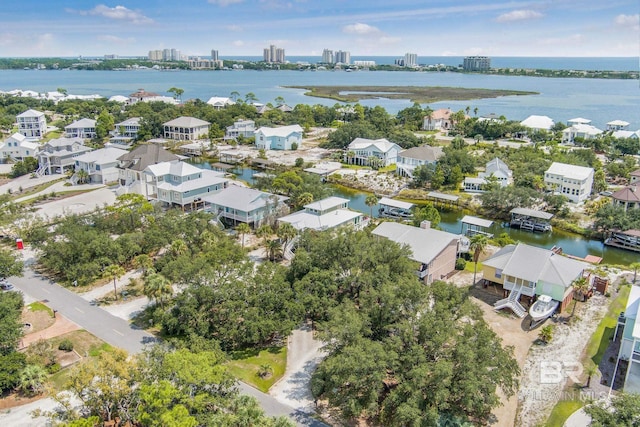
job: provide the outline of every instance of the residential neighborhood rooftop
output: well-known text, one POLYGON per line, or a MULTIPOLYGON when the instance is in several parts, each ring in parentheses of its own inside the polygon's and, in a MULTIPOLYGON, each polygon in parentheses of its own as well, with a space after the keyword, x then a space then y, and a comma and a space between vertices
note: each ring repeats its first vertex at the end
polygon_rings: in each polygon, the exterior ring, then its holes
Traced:
POLYGON ((546 173, 550 174, 559 175, 575 179, 582 180, 587 179, 593 172, 593 168, 562 163, 557 162, 553 162, 549 168, 546 173))
POLYGON ((296 125, 285 126, 277 127, 263 127, 259 128, 256 132, 260 132, 267 137, 275 136, 284 137, 288 136, 292 133, 297 132, 303 133, 303 129, 301 126, 296 124, 296 125))
POLYGON ((187 128, 205 126, 210 124, 209 122, 193 117, 182 116, 164 123, 163 125, 166 126, 178 127, 187 128))
POLYGON ((401 157, 409 158, 433 162, 437 161, 437 160, 444 155, 442 147, 435 147, 424 145, 425 146, 414 147, 400 152, 399 155, 401 157))

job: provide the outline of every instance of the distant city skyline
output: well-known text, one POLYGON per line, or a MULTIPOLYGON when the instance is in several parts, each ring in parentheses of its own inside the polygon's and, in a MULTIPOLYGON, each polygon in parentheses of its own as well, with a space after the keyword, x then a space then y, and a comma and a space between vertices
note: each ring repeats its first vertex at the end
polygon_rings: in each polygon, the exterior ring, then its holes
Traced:
POLYGON ((80 0, 23 0, 4 4, 0 21, 0 56, 101 56, 109 53, 124 56, 146 56, 149 51, 178 48, 184 56, 208 55, 214 45, 220 56, 262 56, 264 47, 275 45, 285 50, 288 56, 321 56, 325 48, 340 48, 356 56, 402 56, 409 51, 421 56, 476 56, 638 57, 640 26, 637 1, 625 0, 584 0, 577 3, 571 0, 520 1, 516 0, 437 0, 426 2, 417 0, 369 1, 326 0, 322 2, 307 0, 192 0, 178 3, 161 0, 120 0, 116 3, 80 0))

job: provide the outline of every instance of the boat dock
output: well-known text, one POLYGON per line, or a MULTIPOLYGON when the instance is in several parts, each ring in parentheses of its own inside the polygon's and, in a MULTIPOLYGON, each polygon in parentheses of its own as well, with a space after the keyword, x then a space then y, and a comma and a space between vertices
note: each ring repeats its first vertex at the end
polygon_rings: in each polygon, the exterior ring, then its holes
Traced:
POLYGON ((609 237, 605 239, 604 244, 610 246, 633 251, 640 252, 640 230, 636 229, 630 229, 632 230, 620 231, 621 230, 612 231, 609 237))
POLYGON ((385 197, 382 197, 378 202, 380 206, 379 211, 379 217, 385 217, 399 219, 409 219, 412 215, 411 209, 414 207, 414 204, 408 202, 404 202, 385 197))
POLYGON ((493 223, 493 221, 488 220, 481 218, 469 215, 465 215, 461 220, 462 226, 462 234, 466 236, 471 237, 477 234, 481 234, 487 236, 488 238, 492 238, 493 234, 486 231, 490 228, 493 223))
POLYGON ((552 229, 550 221, 553 216, 554 215, 549 213, 526 208, 515 208, 510 211, 511 214, 510 227, 517 228, 527 231, 544 232, 551 231, 552 229))

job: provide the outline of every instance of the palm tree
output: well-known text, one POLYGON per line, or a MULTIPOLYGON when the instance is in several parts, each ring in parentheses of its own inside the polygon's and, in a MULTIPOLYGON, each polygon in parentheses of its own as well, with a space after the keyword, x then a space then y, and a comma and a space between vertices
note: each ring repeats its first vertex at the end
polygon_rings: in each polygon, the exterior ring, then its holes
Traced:
POLYGON ((633 270, 634 274, 633 281, 634 285, 636 283, 638 270, 640 270, 640 262, 635 262, 631 264, 630 263, 629 268, 633 270))
POLYGON ((245 102, 247 103, 251 103, 256 102, 259 100, 253 92, 250 92, 245 95, 245 102))
POLYGON ((473 112, 474 112, 474 116, 477 116, 478 111, 478 107, 474 107, 473 112))
POLYGON ((88 172, 84 169, 80 169, 75 173, 77 174, 78 182, 78 183, 83 184, 87 182, 88 182, 89 176, 88 172))
POLYGON ((283 247, 286 247, 289 241, 291 241, 298 233, 296 229, 291 223, 284 222, 279 225, 276 233, 279 238, 283 240, 283 247))
POLYGON ((46 369, 39 365, 27 365, 20 371, 18 387, 21 391, 28 395, 33 395, 43 391, 48 375, 46 369))
POLYGON ((242 242, 242 248, 244 248, 245 242, 245 235, 251 232, 251 227, 246 223, 242 222, 236 226, 236 231, 241 234, 242 242))
POLYGON ((164 310, 164 297, 173 294, 173 289, 170 282, 166 277, 159 273, 153 273, 148 276, 145 280, 145 287, 144 292, 147 297, 155 299, 157 305, 158 301, 164 310))
POLYGON ((270 225, 266 224, 262 224, 256 231, 256 236, 262 239, 263 239, 263 244, 266 243, 266 239, 273 234, 273 230, 270 225))
POLYGON ((540 340, 544 342, 545 344, 550 342, 552 340, 554 329, 554 325, 547 325, 541 329, 539 333, 539 336, 540 340))
POLYGON ((146 276, 148 271, 153 267, 153 260, 149 255, 145 254, 140 254, 133 259, 134 266, 137 266, 135 267, 142 270, 143 277, 144 276, 146 276))
POLYGON ((489 241, 488 237, 483 234, 476 234, 470 238, 470 250, 473 254, 474 268, 473 284, 475 285, 476 281, 477 267, 478 262, 481 255, 485 250, 488 245, 489 241))
POLYGON ((177 239, 173 241, 172 241, 170 249, 171 253, 176 257, 182 255, 186 253, 188 249, 187 245, 185 241, 181 239, 177 239))
POLYGON ((266 243, 266 247, 267 255, 270 261, 274 261, 282 255, 282 246, 280 242, 276 239, 271 239, 273 240, 268 240, 266 243))
POLYGON ((433 112, 434 112, 428 105, 425 109, 425 116, 427 119, 429 126, 427 127, 430 127, 432 118, 433 118, 433 112))
POLYGON ((117 300, 118 298, 116 280, 125 274, 125 271, 123 267, 117 264, 113 264, 106 266, 103 272, 103 277, 108 278, 109 280, 113 279, 115 299, 117 300))
MULTIPOLYGON (((589 282, 586 277, 582 276, 572 282, 572 287, 576 295, 580 296, 580 301, 584 301, 584 297, 589 288, 589 282)), ((576 301, 572 313, 572 317, 575 312, 577 305, 578 299, 574 298, 576 301)))
POLYGON ((367 196, 365 200, 365 204, 370 207, 370 217, 373 218, 373 206, 374 206, 378 203, 378 199, 376 195, 375 194, 371 194, 367 196))
POLYGON ((598 370, 598 368, 595 364, 591 363, 586 369, 587 379, 586 389, 590 387, 591 380, 593 376, 597 374, 598 370))
POLYGON ((297 205, 300 206, 304 206, 313 202, 313 194, 309 192, 304 192, 297 196, 297 205))
POLYGON ((174 99, 179 100, 177 99, 181 100, 181 97, 184 92, 184 90, 180 88, 174 87, 172 87, 166 91, 169 93, 173 93, 174 95, 174 99))
POLYGON ((346 163, 348 164, 352 164, 354 163, 355 153, 356 152, 349 150, 346 154, 346 163))

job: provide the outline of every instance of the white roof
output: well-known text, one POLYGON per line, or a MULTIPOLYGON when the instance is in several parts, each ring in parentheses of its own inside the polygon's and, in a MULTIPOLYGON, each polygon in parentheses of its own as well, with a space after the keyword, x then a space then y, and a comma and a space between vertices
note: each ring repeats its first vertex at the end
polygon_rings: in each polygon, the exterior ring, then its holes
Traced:
POLYGON ((632 332, 632 336, 637 339, 640 339, 640 287, 636 286, 632 286, 628 299, 625 311, 625 316, 628 318, 635 318, 634 326, 632 332))
POLYGON ((511 214, 524 215, 541 219, 551 219, 554 215, 550 213, 542 211, 526 208, 513 208, 510 212, 511 214))
POLYGON ((508 245, 501 249, 482 264, 502 270, 502 273, 536 283, 542 281, 553 284, 561 285, 565 288, 569 287, 575 279, 579 277, 588 265, 587 263, 559 255, 549 250, 520 243, 516 245, 508 245))
POLYGON ((619 130, 612 132, 612 136, 615 138, 640 138, 640 131, 619 130))
POLYGON ((18 132, 16 132, 6 139, 11 139, 20 143, 23 141, 24 141, 28 138, 22 134, 18 132))
POLYGON ((481 227, 486 228, 490 227, 493 223, 493 221, 492 221, 477 217, 468 215, 466 215, 462 218, 461 222, 464 223, 481 227))
POLYGON ((260 127, 255 133, 261 133, 267 137, 275 136, 282 137, 286 137, 295 132, 302 133, 303 131, 302 126, 295 124, 297 125, 284 126, 275 128, 265 127, 260 127))
POLYGON ((407 210, 411 209, 414 205, 414 204, 406 202, 396 200, 385 197, 383 197, 377 202, 381 205, 389 206, 407 210))
POLYGON ((77 120, 67 126, 65 126, 65 129, 86 128, 94 128, 96 125, 96 120, 91 119, 87 118, 83 118, 78 120, 77 120))
POLYGON ((607 125, 614 126, 628 126, 629 124, 628 122, 621 120, 615 120, 608 122, 607 125))
POLYGON ((318 215, 306 212, 307 211, 299 211, 278 219, 280 221, 289 223, 298 230, 310 229, 315 230, 323 230, 333 228, 347 223, 353 221, 355 218, 363 216, 361 213, 345 209, 337 209, 323 215, 318 215))
POLYGON ((111 96, 108 100, 109 102, 113 102, 124 103, 129 101, 129 98, 125 96, 121 95, 113 95, 115 96, 111 96))
POLYGON ((335 208, 343 205, 345 202, 348 203, 349 199, 339 197, 335 196, 332 196, 327 198, 316 201, 306 205, 304 205, 304 208, 311 209, 319 211, 324 211, 328 209, 335 208))
POLYGON ((398 145, 383 138, 382 139, 374 140, 363 138, 355 138, 348 146, 348 150, 360 150, 365 149, 371 146, 375 146, 380 152, 385 153, 389 151, 394 148, 400 150, 402 149, 398 145))
POLYGON ((594 173, 594 169, 589 167, 580 166, 554 162, 552 164, 546 172, 547 173, 556 175, 560 175, 566 178, 570 178, 580 180, 588 179, 587 178, 594 173))
POLYGON ((487 162, 485 168, 485 172, 488 174, 494 173, 500 171, 504 172, 505 175, 510 176, 512 175, 512 171, 508 167, 502 160, 497 157, 487 162))
POLYGON ((432 261, 453 241, 459 240, 460 236, 450 233, 429 228, 429 229, 420 228, 395 222, 383 222, 371 232, 378 236, 384 237, 401 245, 408 245, 412 252, 412 259, 423 264, 428 264, 432 261))
POLYGON ((118 158, 124 154, 128 153, 129 151, 113 147, 108 147, 86 153, 74 158, 77 161, 88 163, 106 164, 107 163, 116 163, 118 158))
POLYGON ((587 124, 591 123, 591 120, 583 118, 578 117, 578 118, 571 119, 567 121, 568 123, 579 124, 587 124))
POLYGON ((532 115, 520 122, 520 124, 526 127, 533 129, 540 129, 549 130, 553 127, 554 123, 553 119, 547 116, 532 115))
POLYGON ((287 197, 276 195, 250 188, 242 187, 235 185, 231 185, 227 188, 222 190, 216 194, 208 195, 202 198, 205 202, 238 210, 245 212, 250 212, 263 207, 275 197, 280 202, 287 200, 287 197))
POLYGON ((198 173, 203 171, 204 169, 199 168, 188 163, 181 161, 165 161, 157 164, 149 165, 145 170, 155 176, 163 176, 168 174, 175 176, 181 176, 181 177, 198 173))
POLYGON ((115 124, 116 129, 117 131, 117 127, 121 126, 125 126, 138 125, 140 124, 141 117, 134 117, 127 119, 119 123, 115 124))
POLYGON ((207 104, 212 105, 222 105, 220 106, 230 105, 234 104, 234 102, 231 98, 227 97, 215 97, 215 96, 210 98, 207 102, 207 104))
POLYGON ((32 117, 37 117, 44 116, 44 113, 36 110, 30 109, 29 109, 24 112, 16 116, 17 117, 21 118, 32 117))
POLYGON ((206 121, 191 117, 183 116, 167 122, 162 125, 167 126, 182 127, 186 128, 207 126, 211 124, 206 121))
POLYGON ((190 191, 206 187, 212 185, 220 184, 229 181, 223 176, 225 174, 205 169, 200 169, 202 174, 200 178, 188 180, 178 184, 174 184, 170 181, 163 181, 157 185, 158 189, 176 191, 181 192, 190 191))
POLYGON ((567 133, 571 132, 576 133, 583 133, 588 135, 595 136, 601 134, 603 131, 599 129, 594 126, 586 124, 575 124, 565 129, 564 128, 563 133, 567 133))
POLYGON ((58 138, 55 138, 48 141, 44 144, 53 147, 63 147, 72 145, 75 143, 80 144, 78 145, 84 146, 84 142, 83 139, 75 137, 73 138, 62 137, 58 138))

